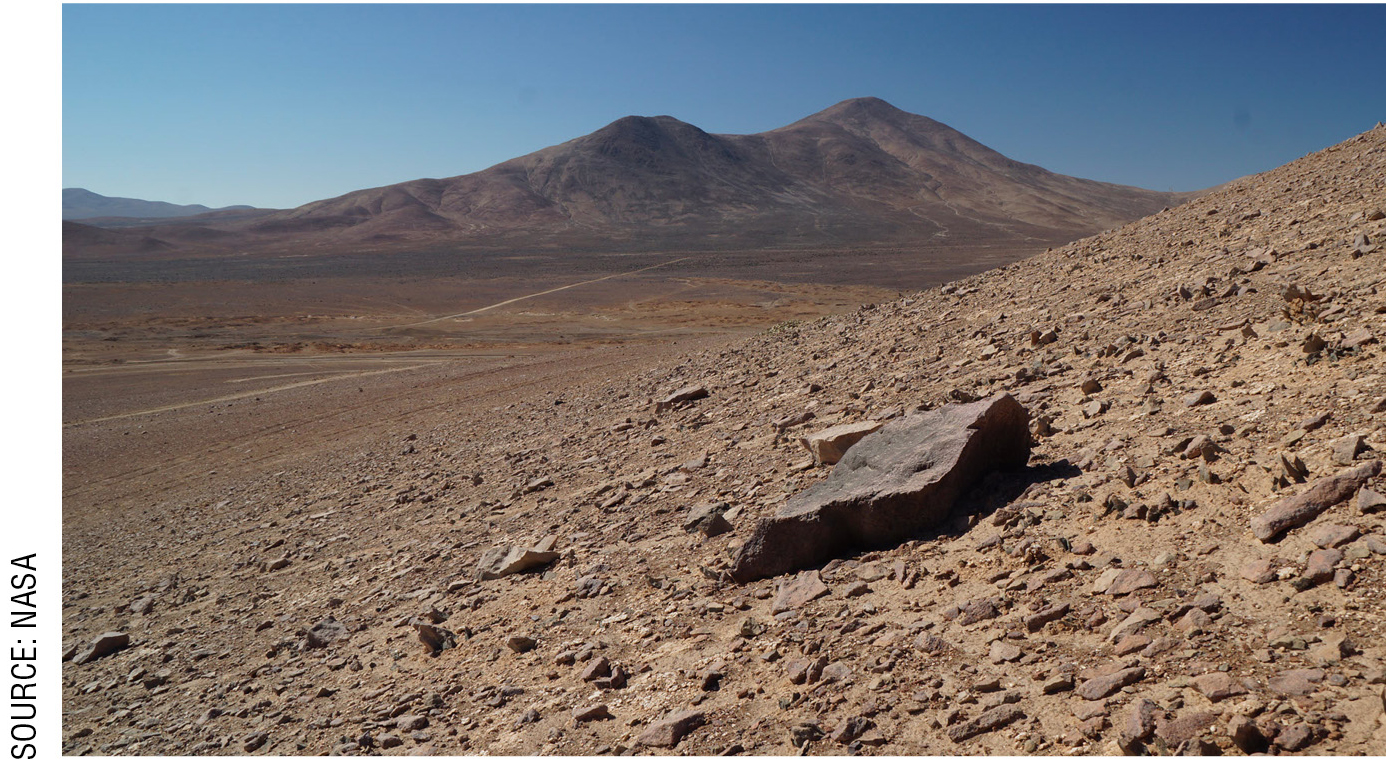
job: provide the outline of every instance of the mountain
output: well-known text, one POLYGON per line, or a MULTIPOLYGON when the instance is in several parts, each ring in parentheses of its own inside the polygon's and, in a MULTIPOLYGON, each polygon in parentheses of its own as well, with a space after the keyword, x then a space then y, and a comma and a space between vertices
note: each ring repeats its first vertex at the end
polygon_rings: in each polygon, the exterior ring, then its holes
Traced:
POLYGON ((626 116, 590 134, 467 175, 413 181, 356 192, 245 220, 198 220, 204 232, 190 239, 174 225, 161 227, 160 236, 191 249, 208 246, 207 227, 237 234, 221 242, 238 250, 313 246, 319 250, 434 246, 683 249, 798 247, 813 248, 876 244, 983 244, 1036 246, 1065 242, 1169 207, 1191 197, 1068 177, 1010 159, 937 121, 902 111, 876 97, 848 100, 785 127, 753 135, 716 135, 669 116, 626 116))
POLYGON ((62 219, 67 220, 81 220, 112 217, 150 219, 185 217, 216 211, 237 210, 250 210, 255 207, 240 205, 225 207, 215 210, 201 204, 183 205, 129 198, 104 196, 82 188, 63 188, 62 219))

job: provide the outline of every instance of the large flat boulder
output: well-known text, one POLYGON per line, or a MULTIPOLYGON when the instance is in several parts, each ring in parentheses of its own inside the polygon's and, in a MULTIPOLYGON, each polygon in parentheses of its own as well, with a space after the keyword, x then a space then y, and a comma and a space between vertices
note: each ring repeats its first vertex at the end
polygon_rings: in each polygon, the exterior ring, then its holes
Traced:
POLYGON ((740 551, 730 572, 740 584, 821 564, 850 547, 879 548, 894 545, 945 520, 960 497, 993 470, 1022 468, 1028 460, 1031 444, 1027 411, 1009 395, 1003 393, 981 401, 952 405, 902 418, 861 439, 850 449, 826 479, 792 498, 777 515, 760 521, 740 551))

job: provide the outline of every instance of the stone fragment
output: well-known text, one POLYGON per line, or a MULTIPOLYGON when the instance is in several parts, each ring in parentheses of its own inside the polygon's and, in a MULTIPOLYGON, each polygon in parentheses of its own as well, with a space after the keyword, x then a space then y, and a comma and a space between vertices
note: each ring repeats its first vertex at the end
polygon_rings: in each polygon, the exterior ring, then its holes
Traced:
POLYGON ((1343 560, 1343 553, 1335 549, 1319 549, 1310 553, 1303 576, 1309 582, 1316 585, 1332 581, 1335 567, 1343 560))
POLYGON ((1360 534, 1358 527, 1335 524, 1320 524, 1310 531, 1308 537, 1315 545, 1321 548, 1335 548, 1355 540, 1360 534))
POLYGON ((955 743, 959 743, 971 738, 1006 726, 1025 717, 1025 713, 1017 705, 1009 704, 996 707, 985 711, 976 718, 963 724, 952 727, 947 730, 948 738, 955 743))
POLYGON ((849 547, 887 547, 944 521, 964 493, 993 470, 1022 468, 1028 460, 1031 443, 1027 412, 1007 393, 980 401, 947 406, 896 420, 855 444, 827 478, 794 497, 774 518, 762 519, 741 548, 730 572, 734 580, 742 583, 814 565, 827 560, 849 547))
POLYGON ((1023 621, 1028 631, 1033 632, 1039 631, 1048 623, 1059 619, 1068 614, 1070 610, 1070 604, 1063 603, 1050 606, 1025 617, 1023 621))
POLYGON ((1199 711, 1183 713, 1176 718, 1159 720, 1155 730, 1155 738, 1172 752, 1189 741, 1193 740, 1201 733, 1216 722, 1218 716, 1212 713, 1199 711))
POLYGON ((146 615, 151 612, 158 597, 153 594, 148 594, 140 597, 133 601, 129 605, 129 609, 132 614, 141 615, 146 615))
POLYGON ((1145 607, 1138 607, 1112 629, 1108 636, 1109 641, 1116 642, 1127 636, 1135 633, 1149 624, 1162 619, 1161 613, 1145 607))
POLYGON ((253 752, 264 746, 268 740, 268 734, 264 732, 254 732, 244 737, 242 741, 242 749, 247 753, 253 752))
POLYGON ((582 723, 615 718, 610 712, 607 705, 603 703, 574 708, 572 713, 575 723, 582 723))
POLYGON ((306 632, 304 645, 306 649, 324 648, 333 643, 349 636, 349 632, 343 624, 335 620, 332 616, 328 616, 316 624, 306 632))
POLYGON ((866 733, 873 725, 870 720, 862 716, 854 716, 845 720, 831 733, 830 738, 835 742, 842 745, 848 745, 866 733))
POLYGON ((1268 685, 1271 690, 1283 695, 1296 697, 1309 695, 1318 690, 1317 685, 1322 682, 1326 674, 1322 668, 1287 670, 1269 679, 1268 685))
POLYGON ((1251 560, 1244 564, 1240 570, 1241 577, 1256 584, 1264 584, 1276 580, 1276 566, 1268 559, 1258 558, 1251 560))
POLYGON ((604 656, 598 656, 584 669, 581 675, 582 681, 591 682, 603 678, 608 678, 611 674, 610 661, 604 656))
POLYGON ((1302 750, 1310 745, 1317 739, 1313 728, 1306 723, 1298 722, 1286 728, 1277 734, 1273 741, 1276 746, 1283 750, 1292 752, 1302 750))
POLYGON ((990 646, 989 655, 991 661, 995 664, 1009 663, 1017 660, 1023 655, 1023 651, 1018 647, 1002 639, 998 639, 993 641, 990 646))
POLYGON ((1159 705, 1148 699, 1141 699, 1132 705, 1118 738, 1118 746, 1125 755, 1138 755, 1139 746, 1150 739, 1154 733, 1159 712, 1159 705))
POLYGON ((732 527, 722 513, 729 507, 726 503, 712 503, 692 508, 684 522, 684 530, 690 532, 699 532, 710 538, 731 531, 732 527))
POLYGON ((703 385, 689 385, 672 392, 656 402, 656 410, 661 412, 670 409, 683 402, 701 399, 709 396, 709 390, 703 385))
POLYGON ((985 598, 976 598, 967 601, 956 607, 956 611, 952 616, 948 615, 953 609, 946 610, 943 616, 947 619, 956 619, 959 625, 966 626, 985 620, 997 617, 999 613, 993 601, 985 598))
POLYGON ((880 429, 886 423, 878 421, 865 421, 834 426, 818 432, 812 433, 800 439, 800 443, 812 454, 818 464, 837 464, 849 449, 864 437, 880 429))
POLYGON ((410 623, 415 630, 420 641, 431 655, 436 655, 442 651, 457 646, 455 633, 418 618, 414 618, 410 623))
POLYGON ((1151 644, 1152 638, 1144 634, 1137 633, 1125 636, 1115 644, 1114 653, 1119 656, 1125 655, 1142 650, 1151 644))
POLYGON ((1192 686, 1211 701, 1216 702, 1247 693, 1247 689, 1239 682, 1226 673, 1220 672, 1211 672, 1191 679, 1192 686))
POLYGON ((829 590, 818 571, 804 571, 789 579, 781 581, 772 609, 773 614, 799 608, 811 601, 829 594, 829 590))
POLYGON ((523 635, 512 635, 506 639, 505 644, 509 649, 518 654, 524 653, 534 649, 537 645, 537 641, 531 637, 523 635))
POLYGON ((376 739, 382 749, 389 749, 402 746, 404 742, 403 738, 393 733, 383 733, 376 739))
POLYGON ((1357 499, 1357 507, 1360 513, 1365 514, 1386 511, 1386 496, 1371 490, 1364 487, 1358 492, 1357 499))
POLYGON ((1192 407, 1210 404, 1216 401, 1216 396, 1210 391, 1205 390, 1197 392, 1191 393, 1184 398, 1184 405, 1187 407, 1192 407))
POLYGON ((1331 411, 1323 411, 1300 421, 1299 428, 1305 431, 1313 431, 1323 426, 1331 417, 1331 411))
POLYGON ((482 554, 477 567, 477 574, 480 579, 487 580, 495 579, 545 566, 559 558, 559 553, 532 548, 514 547, 493 547, 482 554))
POLYGON ((1365 442, 1364 437, 1358 434, 1352 434, 1340 438, 1331 443, 1332 461, 1339 465, 1347 466, 1353 464, 1358 453, 1365 450, 1365 442))
POLYGON ((1048 695, 1068 691, 1073 689, 1074 683, 1072 676, 1068 674, 1058 674, 1046 680, 1041 687, 1041 693, 1048 695))
POLYGON ((1380 473, 1382 465, 1380 460, 1373 460, 1331 477, 1318 479, 1302 493, 1282 499, 1251 521, 1251 527, 1254 535, 1263 542, 1271 541, 1290 529, 1303 525, 1334 505, 1349 498, 1366 482, 1380 473))
POLYGON ((1145 569, 1127 569, 1121 571, 1103 593, 1110 596, 1119 596, 1126 595, 1141 589, 1157 586, 1158 581, 1152 572, 1145 569))
POLYGON ((706 718, 703 712, 695 710, 687 710, 671 714, 652 724, 636 738, 636 743, 640 745, 665 748, 673 748, 689 733, 706 723, 706 718))
POLYGON ((1232 738, 1233 745, 1247 754, 1262 753, 1268 748, 1268 742, 1255 722, 1246 716, 1237 715, 1228 720, 1227 734, 1232 738))
POLYGON ((1123 669, 1111 674, 1090 679, 1078 686, 1076 694, 1087 700, 1100 700, 1128 685, 1133 684, 1144 678, 1146 670, 1142 667, 1137 666, 1123 669))
POLYGON ((72 662, 79 665, 84 664, 119 651, 129 646, 130 638, 128 633, 120 632, 107 632, 98 636, 85 648, 72 658, 72 662))

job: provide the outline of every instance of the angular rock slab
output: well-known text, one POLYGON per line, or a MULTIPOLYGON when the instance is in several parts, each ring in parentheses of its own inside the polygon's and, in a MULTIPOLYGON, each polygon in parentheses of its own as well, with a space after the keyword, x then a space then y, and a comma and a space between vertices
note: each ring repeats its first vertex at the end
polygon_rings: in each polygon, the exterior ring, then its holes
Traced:
POLYGON ((885 424, 878 421, 861 422, 838 425, 808 435, 800 439, 800 443, 812 454, 819 464, 835 464, 840 461, 847 451, 864 437, 879 430, 885 424))
POLYGON ((547 565, 560 557, 558 552, 546 551, 542 548, 505 547, 495 547, 486 551, 478 561, 477 576, 483 580, 496 579, 547 565))
POLYGON ((740 550, 730 574, 740 584, 816 565, 851 547, 874 548, 891 546, 944 521, 960 497, 993 470, 1021 468, 1027 463, 1031 445, 1027 410, 1005 393, 977 402, 950 405, 897 420, 855 443, 826 479, 792 498, 776 516, 761 520, 740 550))
POLYGON ((1272 541, 1288 530, 1304 525, 1331 507, 1348 499, 1369 480, 1381 472, 1382 464, 1380 460, 1374 460, 1333 476, 1316 480, 1305 492, 1281 499, 1260 515, 1252 519, 1250 526, 1256 538, 1263 542, 1272 541))
POLYGON ((673 748, 690 732, 706 723, 705 715, 702 711, 688 710, 672 714, 653 724, 636 738, 636 743, 640 745, 667 748, 673 748))

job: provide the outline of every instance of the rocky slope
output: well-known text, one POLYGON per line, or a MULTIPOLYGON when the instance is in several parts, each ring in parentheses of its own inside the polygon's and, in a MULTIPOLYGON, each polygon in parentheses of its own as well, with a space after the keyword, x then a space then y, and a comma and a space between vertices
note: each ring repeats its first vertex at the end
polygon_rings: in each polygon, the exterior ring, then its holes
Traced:
POLYGON ((1125 752, 1380 754, 1386 751, 1386 513, 1377 463, 1386 449, 1386 390, 1381 339, 1386 333, 1386 127, 1136 223, 929 292, 811 323, 782 325, 751 340, 600 386, 551 389, 476 420, 440 420, 345 461, 304 463, 223 493, 180 492, 140 513, 66 518, 63 628, 76 657, 63 666, 66 753, 600 754, 607 753, 1119 754, 1125 752), (882 420, 1005 391, 1029 410, 1035 443, 1026 472, 986 479, 944 526, 893 547, 845 555, 807 573, 734 584, 726 572, 754 524, 827 475, 797 439, 836 424, 882 420), (1264 514, 1286 497, 1309 493, 1323 513, 1266 540, 1264 514), (478 562, 536 565, 533 571, 480 579, 478 562), (1357 471, 1359 482, 1325 499, 1322 479, 1357 471), (102 651, 82 651, 107 631, 102 651))
MULTIPOLYGON (((186 230, 176 224, 159 226, 158 238, 187 252, 303 248, 350 250, 449 245, 470 247, 683 250, 901 244, 934 246, 987 243, 1030 246, 1064 242, 1170 207, 1189 197, 1068 177, 1012 160, 927 117, 906 113, 875 97, 845 101, 786 127, 754 135, 714 135, 670 116, 624 117, 593 133, 464 176, 413 181, 360 191, 245 220, 200 219, 186 230), (207 237, 209 227, 227 235, 218 241, 207 237)), ((81 257, 86 251, 75 240, 66 253, 81 257)))

